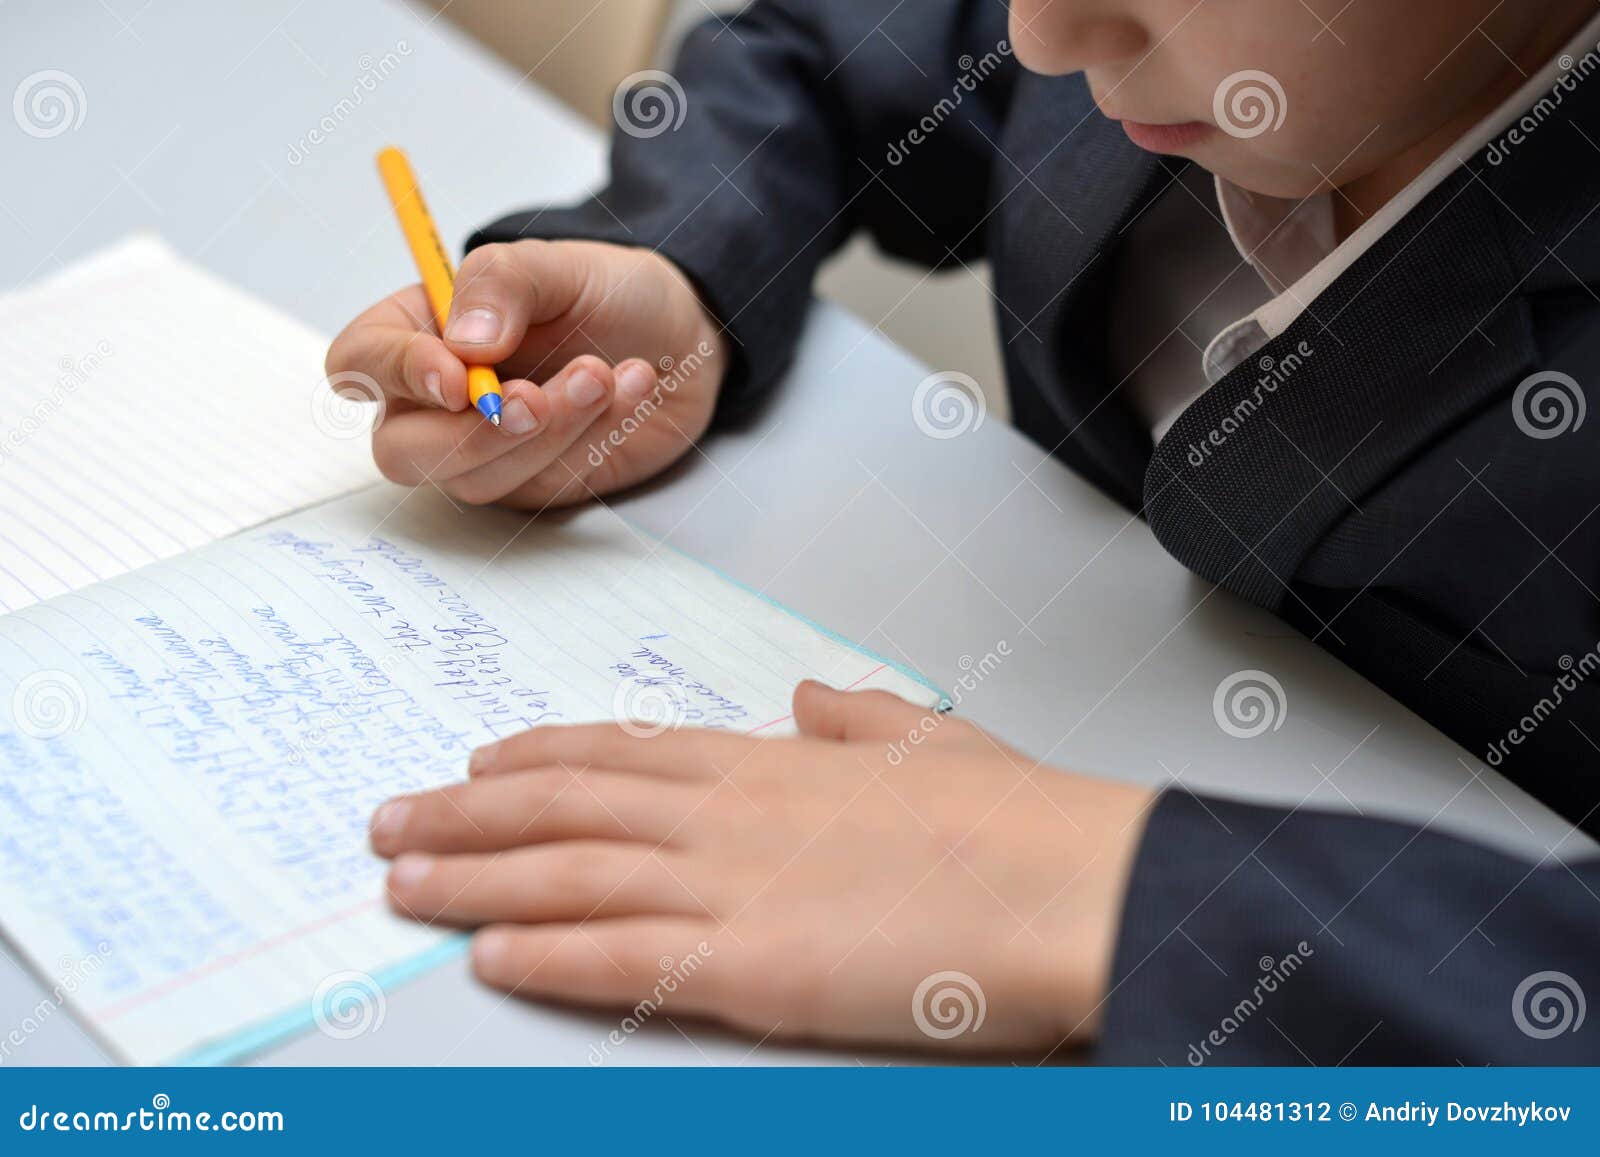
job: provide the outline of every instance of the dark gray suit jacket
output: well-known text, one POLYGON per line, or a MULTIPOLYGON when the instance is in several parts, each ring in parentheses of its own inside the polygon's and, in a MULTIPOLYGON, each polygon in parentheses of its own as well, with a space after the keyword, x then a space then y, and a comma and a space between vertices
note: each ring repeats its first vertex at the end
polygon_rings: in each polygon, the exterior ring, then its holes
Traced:
MULTIPOLYGON (((860 228, 891 253, 930 265, 991 260, 1015 419, 1021 429, 1147 520, 1170 554, 1197 573, 1269 608, 1590 832, 1600 803, 1600 665, 1600 457, 1594 420, 1547 438, 1522 382, 1537 371, 1565 372, 1582 388, 1600 383, 1600 80, 1575 84, 1512 149, 1472 157, 1337 280, 1264 354, 1279 360, 1306 341, 1318 351, 1261 404, 1254 358, 1194 402, 1158 446, 1118 394, 1106 342, 1109 303, 1127 224, 1172 186, 1183 165, 1138 151, 1094 106, 1082 78, 1026 74, 1008 54, 1004 5, 992 0, 771 0, 693 34, 672 72, 684 92, 683 123, 654 135, 616 135, 610 187, 579 207, 516 213, 478 233, 470 244, 527 237, 586 237, 655 248, 686 270, 739 349, 718 417, 734 421, 776 383, 793 351, 818 263, 860 228)), ((1157 806, 1133 874, 1099 1056, 1112 1063, 1560 1062, 1600 1061, 1600 1023, 1575 1024, 1580 1002, 1600 995, 1600 862, 1531 864, 1436 834, 1372 819, 1277 811, 1169 793, 1157 806)))

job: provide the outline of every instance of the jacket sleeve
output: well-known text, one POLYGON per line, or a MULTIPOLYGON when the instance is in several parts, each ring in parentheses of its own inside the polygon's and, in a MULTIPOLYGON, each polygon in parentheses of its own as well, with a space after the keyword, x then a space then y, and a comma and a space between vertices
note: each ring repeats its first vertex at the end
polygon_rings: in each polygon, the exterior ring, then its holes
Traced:
POLYGON ((1508 1064, 1567 1065, 1600 1063, 1600 1026, 1587 1018, 1587 999, 1600 993, 1600 860, 1558 862, 1564 844, 1535 864, 1428 830, 1362 817, 1272 809, 1168 792, 1156 803, 1132 874, 1096 1059, 1108 1064, 1508 1064))
POLYGON ((516 212, 473 234, 467 247, 527 237, 592 239, 655 249, 684 270, 733 339, 734 365, 723 391, 719 417, 744 409, 776 380, 792 356, 819 263, 860 226, 892 254, 935 266, 982 253, 987 187, 1002 115, 1017 70, 1006 35, 1006 7, 989 0, 758 0, 733 19, 707 21, 689 35, 670 73, 637 74, 635 87, 618 92, 609 185, 576 207, 516 212))

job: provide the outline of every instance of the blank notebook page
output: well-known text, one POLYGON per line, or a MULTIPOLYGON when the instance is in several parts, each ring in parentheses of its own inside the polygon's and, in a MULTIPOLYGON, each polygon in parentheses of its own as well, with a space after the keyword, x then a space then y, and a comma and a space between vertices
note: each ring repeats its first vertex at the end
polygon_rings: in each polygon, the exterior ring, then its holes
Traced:
POLYGON ((137 235, 33 287, 0 296, 0 614, 85 586, 377 481, 367 445, 373 407, 339 397, 326 385, 322 365, 326 342, 318 334, 183 260, 155 238, 137 235))

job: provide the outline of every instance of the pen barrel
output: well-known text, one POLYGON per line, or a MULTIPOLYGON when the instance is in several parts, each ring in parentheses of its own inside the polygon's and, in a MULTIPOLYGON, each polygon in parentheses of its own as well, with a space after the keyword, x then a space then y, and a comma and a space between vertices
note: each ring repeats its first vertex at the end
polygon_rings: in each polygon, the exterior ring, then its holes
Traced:
POLYGON ((379 171, 403 234, 416 264, 437 325, 441 333, 448 318, 453 293, 454 269, 424 200, 408 160, 400 150, 390 147, 381 151, 378 158, 379 171))
POLYGON ((467 366, 467 381, 469 401, 475 406, 484 395, 501 393, 501 384, 494 369, 487 366, 467 366))
MULTIPOLYGON (((410 163, 403 152, 391 145, 378 154, 378 168, 387 193, 420 275, 438 330, 442 334, 449 316, 453 294, 454 270, 447 251, 424 201, 410 163)), ((501 383, 491 366, 469 365, 467 371, 469 401, 476 407, 484 395, 501 395, 501 383)))

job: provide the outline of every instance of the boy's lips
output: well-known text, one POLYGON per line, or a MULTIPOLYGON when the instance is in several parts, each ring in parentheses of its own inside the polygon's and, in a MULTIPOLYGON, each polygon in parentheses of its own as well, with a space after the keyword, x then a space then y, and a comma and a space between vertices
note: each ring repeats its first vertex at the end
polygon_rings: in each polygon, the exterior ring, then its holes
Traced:
POLYGON ((1172 124, 1152 124, 1122 119, 1121 124, 1130 139, 1136 145, 1148 151, 1159 153, 1176 153, 1201 141, 1215 130, 1212 125, 1196 121, 1172 124))

